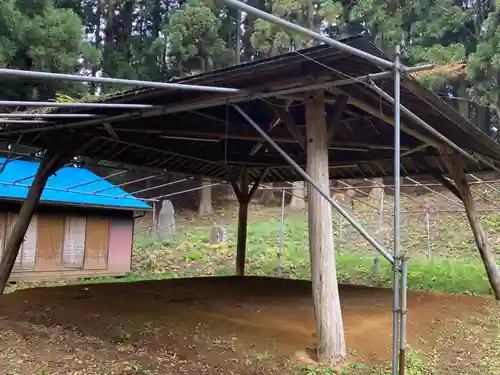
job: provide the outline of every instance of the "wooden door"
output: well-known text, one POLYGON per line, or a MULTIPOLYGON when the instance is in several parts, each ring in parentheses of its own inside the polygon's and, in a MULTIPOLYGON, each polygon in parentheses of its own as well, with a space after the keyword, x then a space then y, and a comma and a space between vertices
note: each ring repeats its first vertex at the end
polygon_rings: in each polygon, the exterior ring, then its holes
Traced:
POLYGON ((36 270, 57 270, 61 269, 62 251, 64 235, 64 216, 54 215, 40 215, 38 218, 38 228, 37 239, 38 247, 36 255, 36 270))
POLYGON ((85 245, 85 259, 84 268, 89 270, 96 269, 106 269, 107 267, 109 240, 110 224, 110 220, 105 218, 89 217, 87 219, 85 245))
POLYGON ((82 269, 84 265, 85 244, 86 230, 86 217, 76 216, 67 216, 66 220, 63 253, 63 266, 66 268, 71 268, 82 269))

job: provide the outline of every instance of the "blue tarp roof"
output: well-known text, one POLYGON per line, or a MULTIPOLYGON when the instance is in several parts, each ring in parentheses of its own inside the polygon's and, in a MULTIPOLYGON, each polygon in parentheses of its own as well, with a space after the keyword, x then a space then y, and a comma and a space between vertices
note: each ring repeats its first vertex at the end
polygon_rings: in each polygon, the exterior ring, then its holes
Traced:
MULTIPOLYGON (((105 180, 96 181, 101 177, 84 168, 64 167, 49 178, 41 197, 41 202, 48 202, 75 205, 83 205, 121 208, 140 209, 150 209, 150 206, 138 199, 132 196, 126 196, 127 192, 105 180), (73 186, 91 181, 95 182, 66 191, 63 190, 73 186), (92 194, 88 193, 104 189, 108 189, 102 193, 92 194)), ((35 174, 39 166, 39 162, 34 162, 17 160, 9 162, 4 170, 0 175, 0 199, 10 199, 17 200, 26 198, 28 191, 28 187, 32 182, 35 174), (12 185, 7 184, 27 177, 31 177, 12 185)), ((5 158, 0 158, 0 165, 4 164, 5 158)))

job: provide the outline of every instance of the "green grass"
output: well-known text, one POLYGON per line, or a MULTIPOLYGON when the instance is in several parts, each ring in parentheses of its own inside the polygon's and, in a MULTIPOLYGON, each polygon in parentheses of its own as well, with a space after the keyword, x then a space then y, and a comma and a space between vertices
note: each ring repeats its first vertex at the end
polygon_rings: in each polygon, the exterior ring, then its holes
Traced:
MULTIPOLYGON (((447 220, 433 235, 433 258, 426 259, 427 250, 426 233, 422 231, 421 218, 415 217, 413 222, 406 216, 406 231, 402 239, 402 245, 409 257, 408 286, 409 290, 479 295, 490 295, 490 288, 483 265, 479 257, 467 223, 460 215, 447 220)), ((200 276, 228 276, 234 274, 237 229, 235 219, 230 217, 226 224, 228 231, 228 242, 214 246, 208 243, 212 220, 196 220, 179 226, 177 234, 169 240, 161 242, 152 242, 149 234, 136 236, 135 241, 132 272, 121 278, 106 277, 78 280, 79 284, 89 284, 113 282, 126 282, 200 276)), ((353 284, 390 288, 392 281, 392 268, 384 258, 380 259, 380 270, 375 276, 372 272, 376 251, 359 234, 334 217, 334 238, 338 283, 353 284)), ((248 275, 275 276, 279 246, 279 212, 272 209, 260 208, 250 214, 247 241, 246 271, 248 275)), ((310 264, 307 219, 303 213, 287 214, 285 222, 284 247, 280 262, 283 278, 310 279, 310 264)), ((500 215, 494 214, 483 219, 494 245, 500 242, 500 215)), ((376 217, 370 213, 357 217, 365 226, 376 217)), ((21 283, 8 290, 12 291, 34 285, 21 283)), ((385 246, 390 249, 390 242, 386 239, 385 246)), ((53 285, 62 285, 59 281, 53 285)))
MULTIPOLYGON (((490 289, 483 265, 477 255, 474 244, 469 241, 470 230, 462 226, 461 219, 450 223, 434 241, 435 253, 433 259, 427 259, 424 255, 427 250, 419 251, 415 246, 407 250, 409 261, 408 286, 410 290, 481 295, 490 294, 490 289), (449 240, 453 235, 458 245, 457 250, 449 240)), ((236 248, 236 225, 233 221, 228 227, 228 242, 213 247, 208 241, 211 226, 188 226, 174 238, 164 243, 152 243, 147 239, 139 239, 139 244, 135 250, 134 275, 139 274, 141 278, 156 277, 160 275, 193 276, 222 276, 234 274, 234 260, 236 248)), ((339 283, 356 284, 391 288, 392 268, 385 259, 381 259, 381 266, 378 275, 372 275, 373 262, 376 253, 359 234, 344 229, 343 233, 335 232, 335 244, 337 275, 339 283)), ((275 216, 265 219, 251 220, 248 227, 246 268, 249 275, 272 276, 276 275, 277 255, 279 248, 279 220, 275 216)), ((281 267, 284 277, 306 279, 310 279, 310 259, 308 249, 308 236, 306 215, 301 214, 294 214, 286 216, 284 249, 281 259, 281 267)), ((421 247, 426 247, 426 243, 419 240, 419 233, 413 233, 414 242, 421 247)), ((489 222, 498 223, 498 218, 490 218, 489 222)), ((339 223, 334 220, 334 228, 339 228, 339 223)))

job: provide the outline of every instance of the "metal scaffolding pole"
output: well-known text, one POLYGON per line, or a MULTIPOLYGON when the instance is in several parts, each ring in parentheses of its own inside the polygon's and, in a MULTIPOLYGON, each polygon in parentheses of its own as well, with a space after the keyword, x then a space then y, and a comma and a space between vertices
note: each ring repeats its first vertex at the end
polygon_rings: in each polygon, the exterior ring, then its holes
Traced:
MULTIPOLYGON (((124 196, 124 197, 152 190, 167 186, 172 185, 186 181, 192 179, 192 177, 188 177, 190 178, 185 178, 180 180, 169 182, 163 184, 148 188, 145 188, 131 193, 124 196)), ((152 199, 158 199, 163 197, 156 197, 152 199)))
MULTIPOLYGON (((140 109, 163 108, 163 106, 144 104, 131 104, 109 103, 100 103, 90 102, 86 103, 66 102, 59 102, 37 101, 12 101, 0 100, 0 106, 42 107, 67 108, 94 108, 117 109, 140 109)), ((103 120, 96 120, 100 122, 103 120)))
MULTIPOLYGON (((112 122, 124 120, 139 116, 142 118, 172 114, 187 111, 191 111, 221 105, 230 104, 234 104, 254 99, 262 99, 282 96, 319 89, 325 89, 349 84, 358 82, 371 81, 390 76, 393 72, 383 72, 371 75, 367 75, 341 80, 337 80, 323 83, 285 89, 267 93, 247 95, 229 99, 219 99, 209 100, 193 104, 173 106, 169 108, 161 106, 138 104, 83 103, 53 103, 59 105, 50 105, 51 102, 46 103, 48 107, 72 107, 105 108, 131 108, 130 106, 139 106, 134 108, 154 108, 158 109, 145 113, 138 112, 130 113, 124 113, 117 115, 68 124, 61 124, 37 128, 5 131, 0 133, 2 135, 20 134, 60 129, 71 129, 90 126, 100 125, 104 121, 111 123, 112 122)), ((417 71, 430 69, 433 65, 425 65, 420 67, 408 68, 408 71, 417 71)), ((28 105, 23 103, 29 103, 33 106, 37 106, 36 102, 6 102, 9 103, 18 103, 13 105, 28 105)), ((0 100, 0 106, 3 104, 0 100)))
POLYGON ((394 78, 394 90, 395 94, 394 105, 394 185, 394 209, 393 214, 394 218, 393 225, 393 257, 394 261, 393 266, 393 345, 392 371, 392 375, 397 375, 398 371, 399 355, 398 347, 399 347, 399 320, 400 314, 399 305, 399 290, 400 244, 400 213, 401 209, 400 204, 401 177, 400 152, 400 135, 401 131, 400 116, 400 48, 397 44, 395 51, 394 78))
POLYGON ((406 180, 407 179, 411 182, 415 183, 417 186, 422 187, 428 191, 429 191, 435 194, 452 203, 461 207, 462 207, 462 204, 459 202, 455 201, 436 191, 423 184, 422 184, 415 180, 411 178, 406 176, 406 180))
POLYGON ((118 188, 129 185, 135 183, 151 179, 156 177, 160 175, 162 173, 157 173, 159 174, 154 174, 149 176, 129 181, 124 182, 117 185, 95 191, 93 192, 95 193, 99 193, 105 191, 110 190, 114 188, 118 188))
POLYGON ((237 105, 232 105, 248 123, 278 152, 299 174, 303 179, 311 184, 318 192, 322 196, 331 204, 333 208, 341 214, 361 235, 391 263, 394 262, 393 258, 373 237, 369 235, 363 227, 354 219, 334 200, 330 196, 328 192, 324 192, 319 186, 289 155, 263 130, 237 105))
POLYGON ((93 114, 81 114, 69 113, 65 114, 61 113, 54 114, 40 113, 21 113, 17 112, 15 113, 0 113, 0 118, 25 118, 23 119, 32 118, 87 118, 98 117, 93 114))
POLYGON ((227 5, 233 7, 267 21, 284 27, 293 31, 309 36, 309 37, 334 47, 342 51, 365 59, 385 68, 393 68, 393 63, 384 59, 383 59, 340 42, 329 38, 323 35, 292 23, 268 13, 255 8, 236 0, 223 0, 227 5))
POLYGON ((3 124, 43 124, 47 123, 47 121, 41 120, 16 120, 0 118, 0 123, 3 124))
POLYGON ((474 175, 472 174, 470 174, 471 177, 475 179, 477 183, 483 184, 497 193, 500 193, 500 190, 490 184, 489 181, 485 181, 480 179, 474 175))
POLYGON ((125 173, 129 171, 127 170, 122 170, 100 178, 89 181, 75 185, 71 186, 66 188, 66 190, 70 190, 79 187, 84 186, 98 182, 104 180, 108 179, 112 177, 120 175, 125 173))
POLYGON ((173 196, 189 192, 200 190, 206 188, 217 186, 222 184, 224 183, 215 183, 207 185, 206 185, 177 192, 164 195, 153 198, 153 200, 157 200, 173 196))
POLYGON ((55 80, 62 80, 82 82, 88 82, 104 84, 112 84, 129 85, 133 86, 163 89, 173 89, 191 91, 198 91, 220 93, 243 93, 247 91, 231 88, 216 87, 196 85, 165 82, 160 82, 133 80, 102 77, 87 76, 68 74, 54 73, 35 71, 30 71, 10 69, 0 69, 0 76, 13 77, 18 77, 55 80))
MULTIPOLYGON (((95 194, 90 192, 76 191, 69 191, 63 188, 46 187, 43 189, 48 190, 57 191, 61 192, 77 194, 93 196, 98 196, 117 199, 139 199, 145 201, 152 201, 151 199, 143 198, 139 198, 123 196, 119 196, 102 194, 95 194)), ((21 187, 29 189, 31 185, 25 184, 21 184, 14 182, 0 182, 0 185, 21 187)))

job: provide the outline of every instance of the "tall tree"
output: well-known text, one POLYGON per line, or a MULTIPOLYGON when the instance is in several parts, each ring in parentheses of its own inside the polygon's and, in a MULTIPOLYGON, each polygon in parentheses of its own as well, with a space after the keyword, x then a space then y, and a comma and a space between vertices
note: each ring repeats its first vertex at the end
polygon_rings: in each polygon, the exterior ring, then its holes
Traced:
MULTIPOLYGON (((94 56, 89 45, 84 38, 82 21, 72 9, 56 8, 51 0, 7 0, 0 3, 0 65, 8 68, 54 72, 73 73, 78 72, 94 56)), ((64 81, 36 81, 24 79, 5 80, 0 89, 1 96, 6 99, 19 99, 24 100, 53 98, 57 92, 78 96, 86 92, 86 85, 64 81)))
MULTIPOLYGON (((201 0, 189 0, 171 13, 168 24, 164 27, 164 33, 167 37, 166 42, 168 46, 168 55, 177 69, 179 75, 188 74, 195 72, 206 72, 218 67, 226 66, 232 64, 232 52, 227 45, 228 39, 221 35, 222 24, 219 16, 201 0)), ((203 215, 212 213, 212 200, 210 182, 202 179, 199 199, 198 214, 203 215)))

